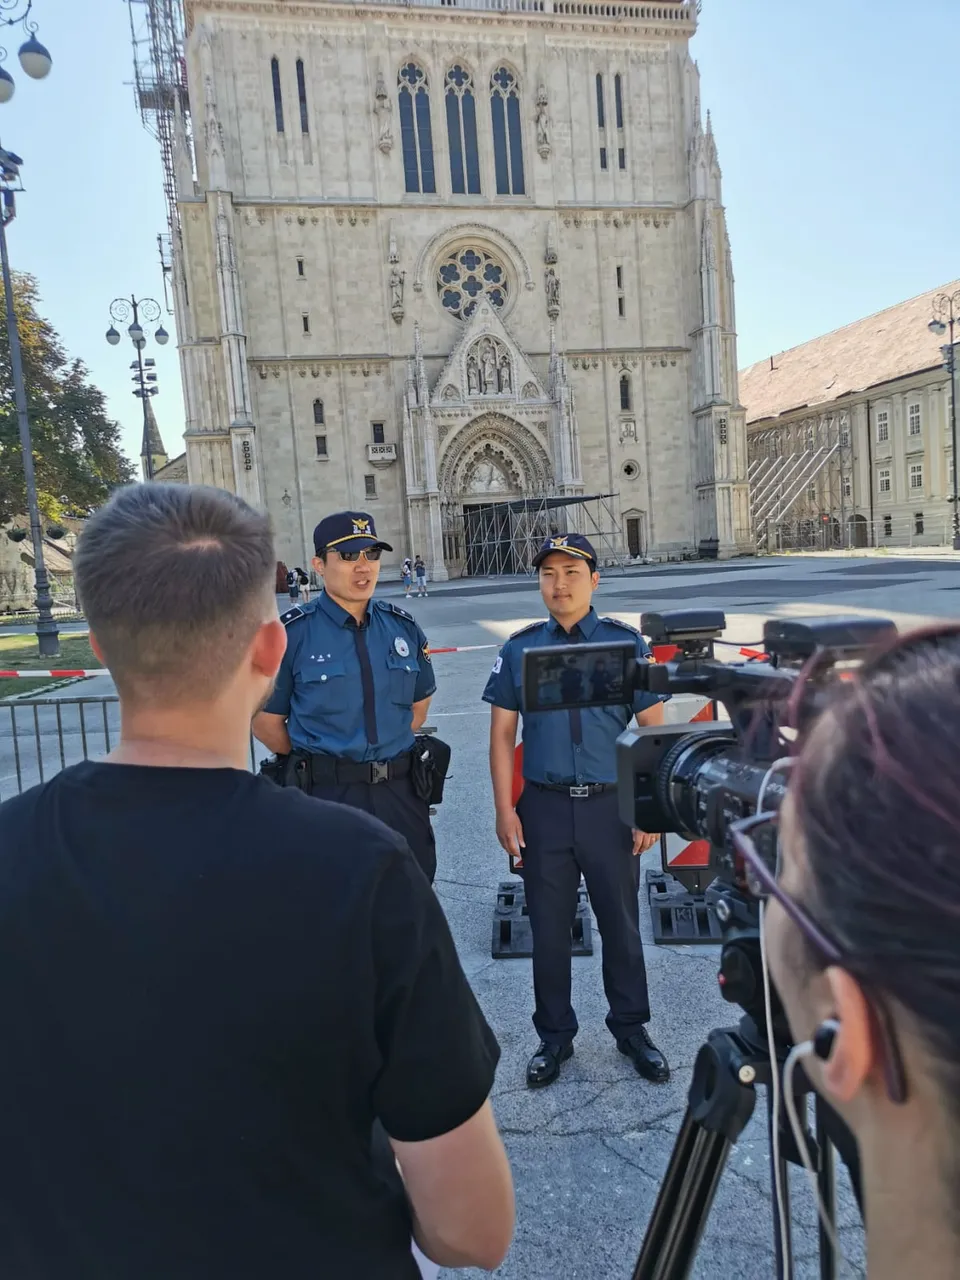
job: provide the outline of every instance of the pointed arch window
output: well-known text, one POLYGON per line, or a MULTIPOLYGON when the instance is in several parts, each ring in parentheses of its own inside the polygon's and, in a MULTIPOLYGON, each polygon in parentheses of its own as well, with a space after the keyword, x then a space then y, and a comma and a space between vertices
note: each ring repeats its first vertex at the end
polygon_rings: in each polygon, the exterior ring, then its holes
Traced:
POLYGON ((275 55, 271 60, 271 73, 275 113, 276 130, 279 134, 284 132, 284 116, 279 61, 275 55))
POLYGON ((309 116, 307 104, 304 63, 302 59, 296 59, 296 71, 301 130, 303 134, 309 134, 309 116))
POLYGON ((501 66, 493 75, 491 81, 491 103, 497 195, 520 195, 525 194, 521 127, 519 87, 515 76, 506 66, 501 66))
POLYGON ((445 101, 451 170, 451 187, 454 194, 479 194, 481 190, 477 138, 476 103, 471 74, 460 64, 450 67, 446 75, 445 101))
POLYGON ((426 73, 412 60, 401 68, 398 78, 399 111, 405 182, 405 190, 409 193, 432 193, 436 192, 428 83, 426 73))
POLYGON ((313 400, 313 419, 315 425, 325 425, 324 408, 323 401, 320 399, 313 400))
POLYGON ((631 392, 630 377, 625 373, 621 375, 619 383, 620 399, 620 407, 621 411, 631 411, 631 392))

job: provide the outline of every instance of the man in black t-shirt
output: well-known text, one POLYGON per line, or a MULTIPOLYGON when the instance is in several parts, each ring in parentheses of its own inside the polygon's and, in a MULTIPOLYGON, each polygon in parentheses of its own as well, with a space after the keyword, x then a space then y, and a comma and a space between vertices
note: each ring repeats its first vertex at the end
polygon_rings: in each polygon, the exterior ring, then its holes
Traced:
POLYGON ((296 1279, 417 1280, 410 1235, 440 1265, 496 1267, 508 1248, 514 1214, 510 1175, 488 1100, 499 1050, 463 976, 441 909, 403 839, 365 813, 278 788, 246 771, 250 718, 268 695, 286 643, 273 600, 275 557, 267 519, 230 494, 196 487, 145 485, 122 490, 88 522, 74 558, 78 589, 91 629, 91 642, 112 671, 121 698, 122 740, 106 762, 74 765, 0 809, 0 1275, 16 1280, 213 1280, 296 1279))

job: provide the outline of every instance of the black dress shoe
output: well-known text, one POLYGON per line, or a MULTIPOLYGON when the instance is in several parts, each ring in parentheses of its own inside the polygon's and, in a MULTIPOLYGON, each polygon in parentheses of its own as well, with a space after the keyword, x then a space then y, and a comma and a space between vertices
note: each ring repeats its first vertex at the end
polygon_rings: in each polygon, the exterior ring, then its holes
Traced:
POLYGON ((540 1088, 552 1083, 559 1077, 561 1064, 569 1059, 574 1053, 572 1042, 564 1045, 545 1042, 541 1042, 537 1050, 528 1062, 526 1073, 526 1082, 529 1088, 540 1088))
POLYGON ((670 1071, 664 1056, 655 1045, 645 1027, 641 1027, 639 1031, 627 1038, 618 1042, 619 1051, 630 1058, 639 1074, 652 1082, 661 1083, 669 1081, 670 1071))

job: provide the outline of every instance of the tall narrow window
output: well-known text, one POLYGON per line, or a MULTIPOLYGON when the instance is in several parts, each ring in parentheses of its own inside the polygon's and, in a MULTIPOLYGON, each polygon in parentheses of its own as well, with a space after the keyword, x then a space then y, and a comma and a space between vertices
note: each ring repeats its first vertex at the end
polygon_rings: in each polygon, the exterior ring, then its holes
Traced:
POLYGON ((297 274, 299 278, 303 278, 305 275, 305 260, 301 257, 296 258, 297 266, 297 274))
POLYGON ((399 110, 405 182, 405 190, 409 193, 432 193, 436 192, 428 83, 424 70, 412 61, 401 68, 398 79, 399 110))
POLYGON ((620 318, 625 317, 624 271, 622 265, 617 265, 616 270, 616 276, 618 315, 620 318))
POLYGON ((302 59, 297 59, 296 66, 301 131, 305 134, 309 133, 309 124, 305 84, 304 65, 302 59))
POLYGON ((600 147, 600 166, 602 170, 606 170, 608 168, 607 153, 606 147, 600 147))
POLYGON ((623 105, 622 90, 622 78, 620 74, 616 74, 614 78, 615 104, 616 128, 621 131, 624 127, 623 105))
POLYGON ((889 422, 888 411, 877 411, 875 420, 876 424, 876 438, 878 443, 883 443, 889 441, 889 422))
POLYGON ((385 441, 385 430, 384 423, 380 422, 374 422, 371 424, 373 444, 383 444, 385 441))
POLYGON ((604 103, 603 80, 602 74, 597 73, 596 78, 597 114, 598 124, 599 129, 605 129, 605 112, 604 103))
POLYGON ((309 313, 305 312, 302 315, 302 331, 305 335, 310 333, 310 322, 309 313))
POLYGON ((447 71, 446 80, 445 99, 451 170, 451 187, 454 194, 479 194, 481 190, 477 139, 476 102, 470 73, 459 64, 447 71))
POLYGON ((630 380, 627 374, 623 373, 619 381, 620 399, 620 405, 621 411, 629 411, 631 408, 631 397, 630 380))
POLYGON ((324 415, 324 408, 323 401, 319 399, 315 399, 313 403, 313 420, 316 425, 324 425, 325 420, 324 415))
POLYGON ((501 66, 491 78, 491 102, 497 195, 521 195, 525 193, 520 113, 519 91, 516 78, 506 67, 501 66))
POLYGON ((366 474, 364 477, 365 498, 377 498, 376 476, 373 474, 366 474))
POLYGON ((621 147, 618 150, 618 166, 620 170, 625 170, 626 166, 626 153, 625 148, 621 147))
POLYGON ((316 443, 316 456, 320 458, 325 458, 328 456, 327 443, 327 439, 326 435, 318 435, 315 437, 316 443))
POLYGON ((918 437, 921 433, 921 407, 919 403, 911 403, 908 408, 909 435, 918 437))
POLYGON ((279 63, 277 56, 271 59, 271 72, 275 111, 276 129, 278 133, 284 133, 284 118, 279 63))

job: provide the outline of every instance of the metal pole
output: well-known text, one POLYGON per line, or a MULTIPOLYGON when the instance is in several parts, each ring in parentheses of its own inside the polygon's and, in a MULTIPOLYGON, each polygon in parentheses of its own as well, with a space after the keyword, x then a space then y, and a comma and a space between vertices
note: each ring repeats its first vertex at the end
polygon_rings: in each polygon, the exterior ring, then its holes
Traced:
POLYGON ((16 408, 17 413, 35 565, 36 604, 38 611, 37 635, 39 655, 54 657, 60 655, 59 632, 52 614, 52 600, 43 554, 43 538, 37 496, 33 455, 26 394, 24 386, 21 350, 14 301, 13 287, 7 248, 6 225, 14 216, 15 208, 12 193, 0 221, 0 254, 5 300, 6 319, 16 408))
MULTIPOLYGON (((139 387, 143 409, 143 436, 141 452, 146 461, 146 480, 153 481, 153 462, 150 437, 147 398, 147 390, 145 385, 142 353, 144 338, 135 344, 138 366, 139 387)), ((134 324, 138 323, 138 303, 134 296, 130 296, 133 309, 134 324)))
POLYGON ((960 507, 957 502, 960 498, 960 476, 958 476, 957 453, 957 419, 956 350, 954 344, 954 334, 955 318, 951 299, 949 322, 951 397, 951 427, 954 479, 952 499, 953 503, 953 550, 960 550, 960 507))

